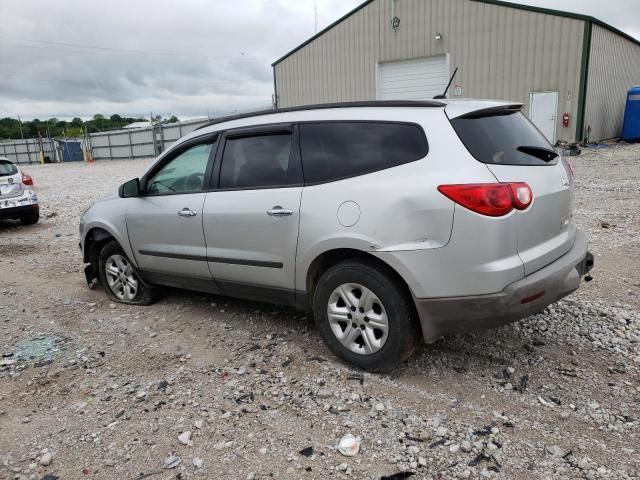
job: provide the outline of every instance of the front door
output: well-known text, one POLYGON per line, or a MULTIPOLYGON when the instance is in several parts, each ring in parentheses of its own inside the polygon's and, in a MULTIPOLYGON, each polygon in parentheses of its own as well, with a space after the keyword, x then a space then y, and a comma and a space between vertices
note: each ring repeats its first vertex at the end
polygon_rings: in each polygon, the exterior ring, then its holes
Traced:
POLYGON ((290 303, 294 295, 295 265, 302 184, 300 160, 296 153, 293 128, 287 125, 281 126, 261 127, 227 132, 220 147, 214 177, 218 182, 218 190, 207 194, 204 206, 203 221, 209 266, 218 286, 226 293, 261 299, 281 297, 290 303))
POLYGON ((530 119, 543 134, 552 145, 556 143, 556 125, 558 96, 558 92, 531 92, 530 99, 530 119))
POLYGON ((202 224, 202 211, 206 196, 204 182, 207 175, 209 162, 214 160, 216 141, 214 137, 209 136, 189 143, 168 154, 162 162, 150 172, 143 182, 143 194, 139 197, 130 199, 126 209, 126 222, 130 241, 139 267, 143 272, 168 277, 177 276, 198 279, 212 279, 206 260, 205 241, 202 224))

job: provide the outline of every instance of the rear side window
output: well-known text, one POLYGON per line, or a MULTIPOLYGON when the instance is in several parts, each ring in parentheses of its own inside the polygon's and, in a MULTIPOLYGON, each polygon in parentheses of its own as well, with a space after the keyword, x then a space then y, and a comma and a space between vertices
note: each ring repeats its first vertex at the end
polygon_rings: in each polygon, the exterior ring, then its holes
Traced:
POLYGON ((14 175, 18 172, 17 168, 13 163, 5 161, 0 161, 0 176, 10 176, 14 175))
POLYGON ((457 134, 471 154, 479 161, 486 164, 521 165, 553 165, 557 163, 557 157, 552 147, 542 133, 520 112, 509 111, 484 115, 474 115, 452 119, 451 123, 457 134))
POLYGON ((244 188, 269 188, 288 185, 289 166, 291 155, 291 142, 292 134, 274 134, 227 139, 222 159, 220 178, 220 189, 244 188))
POLYGON ((425 157, 428 151, 428 144, 422 128, 413 124, 406 124, 375 122, 324 122, 300 124, 300 139, 305 183, 318 183, 332 181, 385 169, 418 160, 425 157))

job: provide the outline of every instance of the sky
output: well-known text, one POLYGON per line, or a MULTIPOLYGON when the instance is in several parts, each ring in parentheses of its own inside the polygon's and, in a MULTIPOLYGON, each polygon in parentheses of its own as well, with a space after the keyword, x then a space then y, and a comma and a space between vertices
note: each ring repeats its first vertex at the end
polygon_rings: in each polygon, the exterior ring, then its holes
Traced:
MULTIPOLYGON (((212 116, 270 107, 273 82, 271 63, 361 3, 361 0, 316 0, 314 9, 314 0, 162 0, 112 0, 100 2, 91 0, 0 0, 0 66, 0 117, 31 119, 90 117, 97 113, 108 115, 117 113, 123 116, 176 115, 181 118, 212 116)), ((521 0, 522 3, 576 12, 594 16, 640 39, 640 10, 633 5, 637 0, 521 0)))

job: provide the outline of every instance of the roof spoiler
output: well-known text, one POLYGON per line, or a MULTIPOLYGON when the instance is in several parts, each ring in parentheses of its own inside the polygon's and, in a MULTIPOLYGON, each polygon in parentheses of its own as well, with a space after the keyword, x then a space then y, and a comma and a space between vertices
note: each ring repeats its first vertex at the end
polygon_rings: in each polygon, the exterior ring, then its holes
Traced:
POLYGON ((523 104, 507 104, 473 111, 459 116, 456 118, 465 118, 469 119, 489 116, 506 115, 512 114, 521 111, 523 104))

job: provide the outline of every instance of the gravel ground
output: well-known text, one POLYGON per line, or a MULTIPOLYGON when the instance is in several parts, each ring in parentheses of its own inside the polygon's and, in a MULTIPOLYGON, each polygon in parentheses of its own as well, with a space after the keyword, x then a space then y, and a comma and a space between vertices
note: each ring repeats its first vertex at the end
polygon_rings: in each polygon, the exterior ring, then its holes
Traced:
POLYGON ((90 478, 121 479, 231 478, 235 479, 296 478, 429 478, 437 479, 487 477, 517 479, 581 478, 637 479, 640 475, 640 347, 640 145, 588 150, 575 159, 577 223, 586 233, 597 262, 593 281, 540 314, 494 331, 451 337, 423 349, 389 375, 361 374, 336 361, 324 347, 315 328, 299 311, 174 289, 150 308, 111 304, 100 289, 90 291, 84 283, 77 243, 77 218, 93 199, 111 193, 119 183, 142 172, 149 162, 136 161, 34 166, 25 169, 34 176, 42 202, 42 223, 32 227, 0 222, 0 477, 22 479, 90 478), (344 457, 335 446, 348 433, 361 438, 359 454, 344 457))

